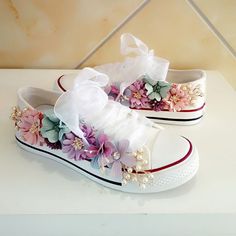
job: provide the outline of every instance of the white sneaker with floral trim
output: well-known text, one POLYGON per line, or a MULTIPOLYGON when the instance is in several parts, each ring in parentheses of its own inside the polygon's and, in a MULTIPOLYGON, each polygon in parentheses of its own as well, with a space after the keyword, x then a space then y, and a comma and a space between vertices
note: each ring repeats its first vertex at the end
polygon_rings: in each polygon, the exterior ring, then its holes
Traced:
MULTIPOLYGON (((167 60, 154 56, 153 50, 149 50, 143 42, 128 33, 121 36, 121 53, 125 55, 131 53, 135 54, 135 57, 127 58, 123 63, 117 63, 107 64, 94 67, 98 71, 107 74, 111 79, 108 85, 104 88, 110 99, 115 100, 135 110, 149 118, 157 122, 161 123, 185 125, 190 125, 198 123, 201 119, 203 115, 205 106, 205 95, 206 73, 202 70, 178 70, 168 69, 169 63, 167 60)), ((56 80, 56 88, 63 92, 71 88, 76 74, 71 74, 67 75, 63 75, 56 80)))
POLYGON ((175 188, 189 181, 196 173, 198 169, 198 154, 196 148, 187 138, 175 135, 135 112, 117 102, 108 99, 107 95, 101 87, 105 86, 109 80, 106 75, 89 68, 84 68, 77 76, 73 88, 62 94, 37 88, 27 87, 18 90, 18 106, 14 108, 11 116, 17 129, 15 137, 19 145, 26 150, 52 159, 72 168, 93 180, 103 185, 120 191, 136 193, 153 193, 175 188))

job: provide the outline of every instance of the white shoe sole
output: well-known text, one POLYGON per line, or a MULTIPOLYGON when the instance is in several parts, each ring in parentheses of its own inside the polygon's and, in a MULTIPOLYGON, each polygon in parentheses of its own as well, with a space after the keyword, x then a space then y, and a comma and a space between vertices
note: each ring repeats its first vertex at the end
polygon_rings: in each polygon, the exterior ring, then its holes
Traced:
POLYGON ((148 118, 155 122, 164 124, 183 125, 192 125, 196 124, 200 122, 204 114, 205 108, 205 103, 202 107, 192 110, 184 110, 179 112, 159 111, 157 112, 149 110, 141 109, 139 110, 133 109, 138 112, 147 118, 148 118))
POLYGON ((129 182, 125 185, 118 180, 112 177, 108 177, 107 175, 102 175, 101 171, 93 168, 88 160, 81 161, 77 161, 67 158, 66 155, 59 150, 53 150, 47 147, 32 146, 24 142, 16 133, 16 139, 19 146, 27 151, 49 158, 69 167, 74 170, 84 175, 90 179, 104 186, 117 190, 125 192, 134 193, 155 193, 175 188, 187 182, 194 177, 198 169, 199 165, 199 161, 198 154, 196 148, 192 146, 191 142, 189 141, 190 148, 187 154, 179 160, 167 166, 156 169, 151 170, 154 177, 153 183, 147 185, 145 189, 139 187, 137 183, 129 182))

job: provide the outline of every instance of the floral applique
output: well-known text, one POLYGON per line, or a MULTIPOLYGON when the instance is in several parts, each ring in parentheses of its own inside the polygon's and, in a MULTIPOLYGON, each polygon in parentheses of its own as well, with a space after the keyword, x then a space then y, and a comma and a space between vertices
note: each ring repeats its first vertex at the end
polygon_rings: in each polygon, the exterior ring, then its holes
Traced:
POLYGON ((157 82, 150 79, 145 79, 146 82, 145 87, 147 89, 147 93, 148 97, 151 101, 154 100, 158 101, 159 102, 164 98, 166 97, 168 92, 170 89, 171 85, 168 83, 164 81, 157 81, 157 82))
POLYGON ((54 114, 53 110, 47 111, 43 113, 29 108, 22 110, 16 107, 13 110, 11 117, 22 139, 31 145, 41 146, 45 145, 50 148, 64 153, 67 157, 76 161, 86 160, 90 162, 92 167, 100 170, 106 172, 109 170, 109 174, 121 180, 123 184, 127 184, 128 181, 137 182, 143 189, 147 183, 151 181, 151 173, 145 173, 144 170, 147 166, 148 162, 145 158, 142 150, 138 150, 134 153, 130 149, 129 141, 124 139, 114 143, 105 133, 96 131, 92 126, 88 125, 83 121, 81 121, 80 127, 87 142, 85 143, 81 137, 79 137, 69 130, 67 126, 60 121, 54 114))
POLYGON ((109 89, 106 90, 108 93, 109 98, 116 100, 119 93, 119 97, 118 101, 122 103, 123 105, 127 105, 131 108, 136 109, 141 109, 159 111, 180 111, 184 109, 188 106, 193 106, 197 103, 197 99, 203 96, 200 85, 187 84, 177 84, 173 83, 171 84, 165 81, 155 81, 151 79, 147 74, 140 79, 137 80, 132 84, 125 89, 124 94, 120 95, 120 92, 117 85, 110 85, 109 89))
POLYGON ((64 134, 69 133, 70 131, 66 126, 65 124, 64 124, 57 118, 52 110, 48 110, 50 111, 45 112, 43 116, 42 122, 42 126, 40 130, 42 135, 45 139, 46 145, 53 149, 61 149, 61 142, 60 142, 62 139, 64 134))
POLYGON ((183 109, 190 104, 190 97, 188 93, 181 88, 181 85, 173 84, 172 84, 171 88, 168 93, 164 100, 168 105, 168 110, 171 111, 179 111, 183 109))
POLYGON ((68 157, 75 160, 82 160, 86 159, 86 153, 84 149, 85 145, 82 139, 77 136, 71 132, 66 134, 65 133, 65 137, 63 141, 62 142, 62 151, 63 153, 67 153, 68 157))
POLYGON ((27 109, 23 111, 21 116, 17 124, 19 131, 21 135, 25 141, 32 145, 38 145, 42 146, 44 142, 44 140, 40 133, 40 129, 42 125, 42 121, 43 115, 42 113, 37 111, 38 110, 31 109, 27 109))

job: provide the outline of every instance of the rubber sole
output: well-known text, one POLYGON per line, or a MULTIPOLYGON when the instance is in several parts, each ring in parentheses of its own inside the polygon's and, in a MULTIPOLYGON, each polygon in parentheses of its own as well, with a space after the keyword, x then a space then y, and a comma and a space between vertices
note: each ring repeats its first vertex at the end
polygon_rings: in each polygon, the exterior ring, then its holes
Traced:
POLYGON ((197 109, 190 111, 192 110, 178 112, 160 111, 157 112, 143 109, 144 110, 135 110, 147 118, 157 123, 167 124, 178 125, 193 125, 198 123, 201 121, 204 114, 205 108, 205 103, 201 108, 197 109))
MULTIPOLYGON (((191 146, 191 151, 188 156, 178 163, 168 168, 157 170, 153 170, 152 173, 154 176, 154 181, 144 189, 140 188, 137 183, 129 182, 125 185, 122 184, 120 180, 110 177, 101 174, 100 170, 95 169, 91 167, 90 161, 86 160, 82 161, 76 161, 68 158, 60 151, 56 150, 52 150, 47 147, 32 146, 26 143, 16 136, 16 140, 19 146, 25 150, 30 152, 44 157, 49 158, 66 166, 74 170, 79 173, 84 175, 90 179, 106 187, 125 192, 134 193, 155 193, 175 188, 189 181, 196 174, 199 165, 198 156, 197 150, 191 146)), ((106 171, 109 171, 108 167, 106 171)))

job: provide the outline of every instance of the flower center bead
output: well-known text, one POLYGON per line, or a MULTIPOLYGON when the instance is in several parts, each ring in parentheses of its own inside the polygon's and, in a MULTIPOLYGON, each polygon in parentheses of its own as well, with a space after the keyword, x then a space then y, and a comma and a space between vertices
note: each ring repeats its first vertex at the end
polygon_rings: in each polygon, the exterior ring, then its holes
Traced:
POLYGON ((114 160, 119 160, 120 158, 120 153, 118 152, 114 152, 112 156, 113 156, 114 160))
POLYGON ((133 97, 137 99, 141 99, 142 97, 140 93, 138 92, 133 92, 133 97))
POLYGON ((176 103, 180 100, 179 99, 175 94, 173 97, 172 95, 172 99, 174 103, 176 103))
POLYGON ((33 134, 34 134, 34 133, 39 131, 39 123, 38 122, 34 122, 31 127, 29 131, 33 134))
POLYGON ((75 137, 73 144, 72 142, 72 146, 73 146, 75 150, 81 150, 84 146, 82 139, 81 139, 77 137, 75 137))
POLYGON ((160 93, 161 89, 162 88, 158 85, 154 86, 153 90, 158 93, 160 93))

